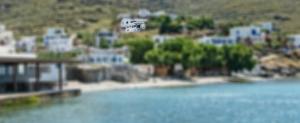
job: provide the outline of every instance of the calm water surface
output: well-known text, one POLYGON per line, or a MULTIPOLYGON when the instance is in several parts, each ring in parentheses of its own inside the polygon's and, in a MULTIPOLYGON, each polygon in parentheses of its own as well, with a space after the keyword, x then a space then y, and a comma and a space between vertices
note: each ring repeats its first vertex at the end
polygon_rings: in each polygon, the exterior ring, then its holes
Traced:
POLYGON ((128 90, 105 92, 100 92, 85 94, 78 98, 70 99, 57 104, 28 109, 7 114, 0 116, 0 123, 300 123, 300 83, 295 80, 286 80, 279 83, 241 84, 231 84, 211 85, 195 87, 152 89, 146 89, 128 90))

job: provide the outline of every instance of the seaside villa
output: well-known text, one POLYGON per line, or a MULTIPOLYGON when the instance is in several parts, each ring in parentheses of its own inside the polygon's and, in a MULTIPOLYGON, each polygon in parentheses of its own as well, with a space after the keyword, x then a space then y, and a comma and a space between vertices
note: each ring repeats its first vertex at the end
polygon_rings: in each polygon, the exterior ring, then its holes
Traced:
POLYGON ((66 72, 64 63, 67 61, 53 60, 38 60, 35 54, 24 54, 26 53, 19 54, 15 53, 11 54, 0 53, 0 93, 15 92, 29 92, 34 91, 49 90, 54 89, 58 84, 60 89, 62 88, 62 84, 66 82, 66 72))
POLYGON ((235 27, 231 29, 230 30, 230 37, 234 40, 238 42, 243 41, 241 42, 245 41, 247 44, 247 41, 249 41, 248 43, 259 43, 259 41, 263 41, 263 33, 261 27, 255 26, 246 26, 242 27, 235 27))
POLYGON ((65 65, 62 64, 66 61, 48 60, 41 60, 37 59, 37 55, 33 53, 16 53, 16 44, 14 40, 13 33, 9 31, 5 31, 5 27, 0 25, 0 93, 15 92, 22 92, 38 90, 53 89, 57 85, 56 81, 61 83, 66 82, 66 78, 65 65))
POLYGON ((128 63, 128 61, 129 61, 127 56, 129 53, 128 54, 128 49, 124 47, 125 48, 111 49, 103 49, 91 48, 89 53, 87 54, 83 54, 77 57, 77 60, 84 62, 82 63, 94 64, 111 65, 120 65, 128 63))
POLYGON ((48 50, 52 52, 68 52, 72 50, 73 48, 73 42, 72 38, 69 37, 65 32, 63 28, 49 28, 44 36, 44 45, 46 48, 48 50))
POLYGON ((118 39, 118 34, 115 32, 110 31, 106 30, 102 29, 104 30, 102 30, 99 32, 97 34, 95 40, 96 38, 96 42, 95 43, 97 47, 99 47, 102 41, 107 41, 107 45, 108 43, 109 47, 113 47, 112 46, 118 39))

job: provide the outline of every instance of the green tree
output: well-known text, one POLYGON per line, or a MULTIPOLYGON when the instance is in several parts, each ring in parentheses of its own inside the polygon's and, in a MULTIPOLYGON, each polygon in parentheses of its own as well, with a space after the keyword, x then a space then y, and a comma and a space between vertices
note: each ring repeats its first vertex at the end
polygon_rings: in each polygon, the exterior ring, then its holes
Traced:
POLYGON ((219 68, 223 67, 224 63, 224 59, 222 50, 218 47, 211 45, 201 45, 199 46, 203 48, 203 59, 201 59, 200 64, 205 68, 219 68))
POLYGON ((106 49, 110 47, 110 45, 108 41, 103 38, 100 40, 100 46, 99 47, 103 49, 106 49))
POLYGON ((169 20, 171 19, 167 16, 161 16, 157 17, 152 17, 146 22, 147 28, 147 29, 151 29, 160 28, 161 24, 167 19, 169 20))
POLYGON ((230 75, 231 72, 237 72, 245 69, 250 70, 255 66, 255 61, 253 58, 253 54, 252 49, 251 49, 244 45, 237 45, 233 46, 225 46, 222 48, 223 52, 224 62, 225 60, 225 65, 230 75))
POLYGON ((150 63, 151 63, 156 66, 170 66, 174 64, 174 61, 178 61, 181 57, 180 54, 178 54, 170 52, 163 51, 160 49, 154 49, 150 51, 145 54, 145 59, 150 63))
POLYGON ((48 60, 57 60, 59 59, 64 60, 68 60, 76 58, 76 56, 77 56, 81 53, 78 51, 72 51, 70 52, 61 53, 51 52, 40 52, 38 53, 38 57, 39 59, 48 60))
POLYGON ((191 47, 186 47, 183 49, 182 58, 181 62, 185 70, 187 70, 187 69, 195 67, 196 68, 202 67, 201 61, 203 60, 204 56, 204 52, 203 47, 202 47, 199 45, 193 44, 195 45, 189 46, 191 47))
POLYGON ((83 45, 84 44, 88 46, 94 46, 94 37, 93 33, 87 32, 80 32, 77 34, 77 38, 81 39, 83 41, 83 45))
POLYGON ((182 29, 181 23, 177 21, 172 21, 170 17, 165 17, 160 26, 159 31, 160 34, 171 33, 180 33, 182 29))
POLYGON ((154 45, 153 41, 149 39, 145 38, 131 38, 118 42, 120 43, 118 43, 114 45, 119 47, 122 46, 128 46, 130 51, 130 61, 133 63, 137 64, 146 63, 146 60, 144 58, 145 55, 148 51, 153 49, 154 45))
POLYGON ((164 57, 165 56, 161 54, 165 53, 161 50, 157 49, 155 49, 148 51, 145 55, 145 60, 152 64, 156 66, 162 66, 166 65, 164 57))
POLYGON ((207 17, 203 17, 199 18, 189 18, 187 21, 187 25, 188 29, 192 30, 197 29, 201 29, 199 30, 206 29, 213 29, 215 25, 214 22, 215 21, 211 18, 207 17))
POLYGON ((219 68, 219 70, 223 70, 223 68, 227 68, 229 74, 232 72, 237 72, 241 70, 247 69, 249 70, 253 68, 255 64, 255 60, 253 58, 253 53, 251 49, 243 45, 239 45, 229 46, 218 47, 213 45, 202 45, 204 44, 199 45, 193 42, 192 40, 184 38, 178 38, 169 40, 161 44, 156 48, 147 52, 145 56, 145 60, 157 66, 161 66, 169 68, 170 72, 173 71, 175 64, 181 64, 185 70, 192 68, 199 68, 206 69, 219 68))
POLYGON ((148 52, 146 56, 146 60, 150 63, 154 64, 155 65, 163 65, 168 67, 169 69, 170 67, 170 73, 172 73, 175 65, 177 64, 181 64, 186 59, 183 59, 183 55, 184 49, 188 49, 188 48, 193 46, 193 41, 189 39, 185 38, 176 38, 167 41, 161 44, 155 49, 152 50, 148 52))

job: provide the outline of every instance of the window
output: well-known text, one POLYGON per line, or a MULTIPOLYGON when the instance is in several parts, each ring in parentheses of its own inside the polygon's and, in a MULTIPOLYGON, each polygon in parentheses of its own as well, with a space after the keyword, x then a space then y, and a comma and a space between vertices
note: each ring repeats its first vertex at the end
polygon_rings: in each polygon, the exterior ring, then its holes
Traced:
POLYGON ((123 58, 119 57, 119 63, 122 63, 122 59, 123 58))
MULTIPOLYGON (((51 65, 52 64, 44 64, 46 65, 41 65, 40 68, 40 72, 43 73, 50 73, 51 65)), ((58 66, 57 67, 58 69, 58 66)))
POLYGON ((222 44, 223 42, 223 40, 215 39, 213 41, 214 44, 222 44))
POLYGON ((57 30, 56 29, 55 34, 61 34, 63 32, 61 30, 57 30))
POLYGON ((8 73, 6 74, 11 75, 13 74, 13 70, 12 66, 8 66, 7 69, 9 70, 7 71, 8 73))
POLYGON ((107 58, 105 56, 103 59, 104 64, 105 63, 107 62, 107 58))
POLYGON ((117 62, 117 57, 115 56, 112 58, 112 62, 115 63, 117 62))
POLYGON ((25 74, 25 66, 23 65, 18 65, 18 74, 23 75, 25 74))
POLYGON ((89 62, 94 62, 94 59, 93 58, 89 58, 89 62))
POLYGON ((236 31, 236 35, 240 36, 238 35, 240 35, 240 31, 236 31))
POLYGON ((99 62, 103 61, 102 60, 100 57, 96 60, 99 62))
POLYGON ((5 67, 6 66, 2 65, 0 67, 0 75, 5 75, 6 74, 5 67))
POLYGON ((257 35, 257 32, 254 28, 252 31, 252 35, 257 35))

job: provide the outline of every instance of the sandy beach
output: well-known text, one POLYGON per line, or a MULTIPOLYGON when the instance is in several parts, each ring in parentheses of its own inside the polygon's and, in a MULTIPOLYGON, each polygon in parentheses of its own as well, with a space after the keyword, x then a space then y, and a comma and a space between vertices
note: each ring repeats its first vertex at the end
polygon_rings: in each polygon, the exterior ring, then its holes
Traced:
POLYGON ((205 77, 203 78, 193 78, 193 80, 189 80, 169 79, 156 78, 152 78, 147 81, 134 82, 128 83, 122 83, 111 81, 106 81, 97 83, 93 83, 87 84, 73 81, 68 83, 64 88, 67 89, 81 89, 83 93, 99 91, 106 91, 113 90, 126 89, 145 88, 165 87, 171 87, 190 86, 197 85, 212 84, 223 83, 227 83, 227 77, 205 77))
MULTIPOLYGON (((83 93, 95 92, 100 91, 121 90, 132 89, 153 88, 174 87, 193 86, 202 85, 213 84, 217 84, 228 83, 230 78, 225 76, 221 76, 219 77, 195 77, 190 80, 185 80, 170 78, 150 78, 149 80, 145 81, 141 81, 125 83, 122 83, 114 81, 105 81, 90 83, 84 83, 77 81, 69 81, 68 84, 64 85, 64 89, 67 90, 74 90, 79 89, 83 93)), ((27 93, 9 94, 0 94, 0 99, 4 99, 10 97, 21 96, 25 96, 35 94, 44 93, 46 92, 35 92, 31 93, 27 93)), ((251 81, 256 82, 266 80, 259 77, 248 77, 247 79, 251 81)))

